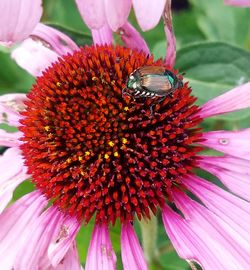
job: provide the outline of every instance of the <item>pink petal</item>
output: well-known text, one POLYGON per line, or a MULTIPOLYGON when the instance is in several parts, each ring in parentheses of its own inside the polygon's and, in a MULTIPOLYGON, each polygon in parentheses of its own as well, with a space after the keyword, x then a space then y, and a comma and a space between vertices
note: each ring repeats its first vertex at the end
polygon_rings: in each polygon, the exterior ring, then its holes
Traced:
POLYGON ((182 180, 183 184, 205 204, 205 206, 219 218, 221 226, 223 226, 225 232, 227 232, 243 249, 249 251, 250 249, 250 229, 249 225, 250 219, 250 204, 247 202, 227 192, 213 184, 209 182, 195 176, 190 176, 182 180))
POLYGON ((8 148, 0 158, 0 168, 1 172, 0 185, 0 214, 12 198, 13 193, 16 187, 22 182, 28 178, 28 175, 26 171, 26 167, 24 166, 22 157, 20 153, 20 150, 16 148, 8 148))
POLYGON ((131 24, 127 22, 123 26, 119 28, 119 33, 123 42, 125 46, 134 49, 138 49, 136 50, 142 51, 149 55, 150 53, 150 51, 147 45, 147 44, 143 38, 140 34, 131 24))
POLYGON ((131 270, 129 269, 138 270, 148 270, 147 266, 143 251, 141 247, 138 239, 131 224, 130 223, 126 223, 122 225, 121 238, 121 247, 122 259, 124 270, 131 270))
POLYGON ((205 103, 201 108, 201 110, 198 114, 203 118, 226 113, 239 110, 250 107, 250 83, 246 83, 235 88, 205 103))
POLYGON ((58 266, 54 268, 55 267, 51 267, 51 268, 47 270, 70 270, 68 269, 77 270, 83 270, 83 268, 81 267, 78 255, 77 247, 76 246, 76 242, 74 241, 71 245, 67 252, 65 256, 58 266))
POLYGON ((167 49, 165 60, 165 64, 171 67, 173 67, 175 63, 176 55, 176 41, 173 29, 172 19, 171 8, 171 1, 167 0, 166 5, 164 11, 163 17, 164 21, 164 28, 168 44, 167 49))
POLYGON ((105 9, 107 21, 110 27, 113 31, 117 31, 119 27, 121 27, 126 22, 131 8, 132 2, 132 0, 125 0, 121 1, 113 0, 104 0, 105 4, 105 9))
POLYGON ((40 40, 34 40, 31 38, 29 38, 22 42, 22 44, 12 51, 12 57, 17 63, 20 66, 27 71, 32 75, 36 77, 41 75, 42 73, 50 64, 58 59, 59 55, 45 46, 40 40))
POLYGON ((20 146, 21 144, 20 138, 23 136, 22 132, 15 132, 9 133, 11 132, 7 132, 4 130, 0 129, 0 144, 1 146, 14 147, 20 146))
POLYGON ((250 6, 250 0, 224 0, 224 3, 227 5, 239 6, 246 7, 250 6))
POLYGON ((235 131, 215 131, 207 132, 203 133, 203 138, 206 140, 199 143, 203 145, 228 154, 234 156, 241 158, 248 159, 249 161, 250 157, 250 145, 249 141, 250 135, 250 129, 241 129, 243 130, 235 131))
POLYGON ((16 201, 13 205, 6 209, 4 211, 0 216, 0 253, 1 269, 13 269, 15 260, 21 246, 27 243, 27 237, 29 233, 33 223, 38 217, 48 202, 40 192, 36 191, 27 195, 16 201))
POLYGON ((138 22, 143 31, 146 31, 151 29, 155 27, 158 23, 160 19, 163 12, 166 1, 167 0, 160 0, 156 1, 148 0, 132 0, 134 9, 135 10, 135 14, 138 22))
MULTIPOLYGON (((44 260, 49 265, 48 254, 47 256, 48 247, 54 237, 55 238, 57 236, 61 229, 62 224, 63 216, 57 208, 52 206, 45 211, 39 218, 37 218, 30 229, 29 234, 26 238, 26 242, 19 251, 16 258, 14 269, 19 270, 25 269, 28 270, 33 270, 35 265, 39 265, 43 263, 44 260)), ((46 269, 43 265, 42 269, 46 269)))
POLYGON ((76 0, 76 3, 82 17, 87 26, 91 29, 98 29, 102 27, 106 24, 105 8, 104 4, 104 0, 76 0))
POLYGON ((197 234, 181 216, 175 212, 168 206, 166 205, 162 212, 162 216, 164 225, 166 232, 178 254, 182 258, 188 261, 194 261, 200 264, 204 270, 216 269, 217 270, 225 270, 221 264, 217 259, 211 252, 208 252, 207 248, 202 240, 204 239, 198 236, 197 234))
POLYGON ((205 163, 209 165, 213 165, 226 170, 230 170, 238 173, 242 173, 248 175, 250 175, 250 161, 245 159, 237 158, 230 156, 215 156, 217 157, 211 156, 200 156, 201 158, 201 160, 199 160, 199 165, 202 164, 202 166, 206 166, 203 164, 205 163))
POLYGON ((112 34, 112 30, 110 28, 107 24, 104 24, 101 28, 97 29, 93 29, 92 32, 93 43, 96 45, 99 45, 112 44, 113 38, 112 34))
POLYGON ((52 243, 51 241, 48 251, 49 260, 51 261, 52 266, 57 267, 59 264, 63 259, 74 241, 75 237, 79 230, 81 224, 74 218, 69 216, 65 218, 65 219, 62 226, 57 238, 56 237, 52 243))
MULTIPOLYGON (((195 201, 190 199, 187 195, 182 192, 176 190, 173 193, 174 200, 177 207, 181 210, 185 217, 186 223, 200 239, 201 244, 208 250, 204 254, 204 259, 208 261, 209 253, 213 259, 218 261, 222 265, 222 269, 246 269, 250 262, 248 251, 241 247, 240 243, 239 243, 229 236, 222 225, 221 227, 220 219, 201 204, 195 201)), ((205 265, 207 262, 200 260, 200 264, 205 265)), ((201 254, 198 253, 196 255, 198 259, 201 254)))
POLYGON ((86 263, 85 270, 91 270, 95 269, 102 270, 109 270, 116 269, 116 256, 113 250, 109 235, 108 227, 104 224, 99 224, 101 225, 95 225, 92 235, 90 245, 88 250, 87 259, 86 263))
POLYGON ((39 23, 36 27, 32 33, 32 36, 33 40, 39 40, 44 44, 46 44, 46 47, 49 48, 55 52, 60 55, 65 55, 63 54, 71 53, 76 50, 79 50, 79 48, 73 40, 63 33, 59 31, 58 30, 43 24, 39 23))
POLYGON ((232 157, 217 157, 203 156, 201 160, 199 160, 199 167, 209 172, 219 178, 221 181, 229 190, 245 199, 246 200, 250 201, 250 180, 249 182, 250 174, 250 161, 236 158, 232 157))
POLYGON ((19 126, 19 121, 21 118, 19 112, 25 109, 24 101, 26 100, 26 95, 24 94, 7 94, 0 96, 0 123, 5 123, 11 126, 19 126))
POLYGON ((37 24, 40 20, 42 13, 42 0, 1 0, 0 3, 1 16, 0 17, 0 41, 10 43, 20 41, 28 37, 37 24))

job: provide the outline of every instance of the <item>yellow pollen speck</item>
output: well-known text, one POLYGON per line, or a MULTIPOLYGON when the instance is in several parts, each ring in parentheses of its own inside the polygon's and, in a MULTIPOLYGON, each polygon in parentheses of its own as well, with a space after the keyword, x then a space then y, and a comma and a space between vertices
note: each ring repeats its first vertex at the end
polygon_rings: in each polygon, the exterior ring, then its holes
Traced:
POLYGON ((118 152, 114 152, 114 156, 117 157, 119 156, 118 152))
POLYGON ((66 161, 67 163, 71 163, 72 160, 70 159, 72 158, 68 158, 66 161))
POLYGON ((97 81, 98 79, 98 78, 94 76, 93 78, 92 76, 92 79, 93 81, 97 81))
POLYGON ((81 172, 80 172, 83 177, 85 174, 85 172, 81 170, 81 172))
POLYGON ((109 159, 109 155, 107 154, 105 154, 104 157, 105 159, 109 159))
POLYGON ((44 128, 47 132, 48 130, 49 132, 50 128, 49 126, 45 126, 44 128))
POLYGON ((80 161, 83 159, 82 156, 79 156, 78 159, 80 161))
POLYGON ((55 84, 59 87, 62 85, 60 84, 62 83, 58 82, 55 84))
POLYGON ((122 143, 125 144, 128 142, 126 138, 122 138, 122 143))
POLYGON ((90 154, 89 150, 88 152, 87 150, 85 153, 85 156, 89 156, 90 154))
POLYGON ((50 139, 53 137, 52 133, 49 133, 48 135, 48 139, 49 137, 50 139))
POLYGON ((111 141, 107 143, 109 144, 109 146, 113 147, 115 144, 111 141))
POLYGON ((126 106, 125 108, 124 106, 124 110, 127 111, 130 109, 126 106))

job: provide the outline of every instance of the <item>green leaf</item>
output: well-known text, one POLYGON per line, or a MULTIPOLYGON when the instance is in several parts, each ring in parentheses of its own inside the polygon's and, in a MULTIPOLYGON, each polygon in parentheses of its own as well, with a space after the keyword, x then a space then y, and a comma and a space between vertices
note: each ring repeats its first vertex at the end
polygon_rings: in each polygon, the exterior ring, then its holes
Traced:
POLYGON ((47 22, 55 23, 76 30, 85 32, 89 32, 87 27, 84 23, 81 17, 76 5, 75 0, 52 0, 54 1, 48 0, 44 0, 43 2, 44 10, 43 14, 42 21, 46 23, 47 22))
POLYGON ((1 78, 0 83, 0 94, 15 92, 29 92, 27 91, 31 88, 33 81, 34 83, 34 78, 25 71, 18 66, 11 58, 10 54, 5 53, 0 51, 0 64, 1 62, 0 69, 1 78))
POLYGON ((162 269, 167 270, 185 270, 189 269, 189 265, 188 264, 185 260, 181 260, 180 258, 174 250, 171 251, 163 254, 159 257, 160 266, 161 264, 162 269))
POLYGON ((48 23, 50 22, 46 23, 46 24, 54 28, 55 28, 68 36, 77 44, 80 46, 89 45, 90 45, 93 43, 92 40, 92 35, 91 37, 90 33, 86 33, 61 25, 57 23, 48 23))
MULTIPOLYGON (((198 103, 199 105, 237 86, 250 80, 250 53, 247 52, 241 49, 228 44, 217 42, 207 42, 205 43, 199 43, 180 49, 177 53, 177 57, 176 66, 180 72, 185 72, 185 80, 189 81, 189 85, 192 87, 194 95, 198 97, 198 103)), ((250 109, 245 109, 244 113, 238 112, 231 113, 230 116, 218 116, 218 118, 223 118, 235 120, 250 116, 250 109)))
POLYGON ((222 0, 214 0, 206 1, 194 0, 190 0, 191 3, 195 12, 196 21, 197 21, 200 29, 204 34, 209 41, 222 41, 230 43, 241 47, 250 49, 250 9, 244 8, 239 8, 231 6, 226 6, 222 0))
POLYGON ((173 14, 173 26, 177 44, 177 49, 178 49, 183 46, 191 43, 204 41, 206 37, 205 36, 204 34, 200 29, 198 25, 197 20, 193 19, 195 18, 195 11, 192 9, 188 9, 180 12, 177 12, 173 14))

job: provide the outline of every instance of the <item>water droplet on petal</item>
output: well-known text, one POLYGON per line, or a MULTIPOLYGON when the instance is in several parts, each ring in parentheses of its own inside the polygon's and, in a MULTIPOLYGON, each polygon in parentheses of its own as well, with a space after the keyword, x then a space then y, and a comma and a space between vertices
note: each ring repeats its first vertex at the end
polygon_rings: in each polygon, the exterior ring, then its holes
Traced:
POLYGON ((229 144, 229 140, 226 138, 220 138, 219 141, 220 144, 224 145, 228 145, 229 144))

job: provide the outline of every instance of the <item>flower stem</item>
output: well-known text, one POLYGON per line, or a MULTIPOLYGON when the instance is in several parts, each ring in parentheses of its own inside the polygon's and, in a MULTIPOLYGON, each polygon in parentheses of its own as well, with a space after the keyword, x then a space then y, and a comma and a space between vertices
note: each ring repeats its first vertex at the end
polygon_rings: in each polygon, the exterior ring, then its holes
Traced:
POLYGON ((141 220, 140 225, 142 233, 142 243, 145 256, 146 259, 148 263, 151 263, 154 258, 157 254, 157 247, 156 243, 157 239, 157 226, 158 228, 157 218, 156 216, 152 214, 150 220, 146 219, 148 220, 143 219, 141 220))

